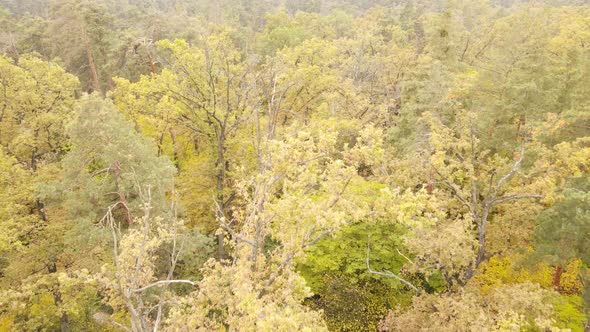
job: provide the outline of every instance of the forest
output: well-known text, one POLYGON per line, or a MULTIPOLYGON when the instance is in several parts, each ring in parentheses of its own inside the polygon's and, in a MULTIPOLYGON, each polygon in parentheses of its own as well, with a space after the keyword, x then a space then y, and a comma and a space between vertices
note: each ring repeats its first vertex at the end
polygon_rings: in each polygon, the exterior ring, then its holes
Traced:
POLYGON ((579 0, 0 0, 0 331, 154 331, 590 331, 590 3, 579 0))

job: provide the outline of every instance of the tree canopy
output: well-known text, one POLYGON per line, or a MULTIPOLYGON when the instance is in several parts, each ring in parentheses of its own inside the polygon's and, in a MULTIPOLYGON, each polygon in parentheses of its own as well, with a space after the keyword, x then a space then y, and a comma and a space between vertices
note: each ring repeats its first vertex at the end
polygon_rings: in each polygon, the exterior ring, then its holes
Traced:
POLYGON ((567 0, 514 1, 248 0, 65 0, 29 1, 0 0, 0 331, 588 331, 590 321, 590 6, 583 1, 567 0))

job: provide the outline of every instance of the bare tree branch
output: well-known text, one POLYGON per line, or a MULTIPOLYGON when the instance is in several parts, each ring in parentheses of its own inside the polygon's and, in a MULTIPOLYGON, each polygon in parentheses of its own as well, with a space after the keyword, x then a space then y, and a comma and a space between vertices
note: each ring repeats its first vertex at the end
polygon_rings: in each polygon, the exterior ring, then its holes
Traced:
POLYGON ((133 293, 136 293, 141 292, 153 287, 175 283, 185 283, 193 286, 196 284, 192 281, 188 280, 162 280, 152 283, 140 288, 129 290, 133 293))
POLYGON ((367 250, 366 261, 367 269, 369 273, 387 277, 393 278, 401 282, 409 287, 414 290, 417 294, 421 294, 421 291, 411 283, 403 278, 399 276, 388 270, 384 270, 384 272, 382 272, 376 271, 371 269, 370 264, 370 238, 368 238, 367 245, 367 250))
POLYGON ((461 196, 456 188, 447 181, 437 181, 433 183, 436 184, 442 184, 451 189, 451 194, 456 198, 464 205, 468 208, 469 211, 473 211, 472 210, 471 204, 470 204, 461 196))
POLYGON ((399 249, 396 248, 397 253, 405 259, 410 263, 413 265, 416 264, 413 261, 402 253, 401 253, 399 249))
MULTIPOLYGON (((273 283, 280 273, 294 257, 296 253, 307 248, 308 247, 313 245, 326 236, 336 231, 339 227, 333 227, 322 232, 315 237, 305 243, 299 248, 288 255, 279 266, 271 276, 265 283, 262 289, 260 290, 257 298, 260 299, 266 293, 266 289, 273 283)), ((315 229, 313 227, 305 238, 309 238, 313 233, 315 229)), ((364 216, 365 218, 375 214, 375 211, 372 211, 364 216)), ((347 224, 353 221, 353 219, 349 219, 343 224, 347 224)))
POLYGON ((524 157, 525 153, 526 142, 524 142, 521 147, 520 151, 520 155, 519 157, 512 167, 510 171, 499 180, 495 188, 493 196, 492 201, 497 197, 498 192, 503 184, 508 180, 517 172, 522 161, 524 157))
POLYGON ((491 204, 498 204, 506 201, 520 199, 524 199, 528 198, 535 199, 540 199, 544 197, 544 195, 534 194, 514 194, 512 195, 506 195, 499 198, 493 200, 491 204))

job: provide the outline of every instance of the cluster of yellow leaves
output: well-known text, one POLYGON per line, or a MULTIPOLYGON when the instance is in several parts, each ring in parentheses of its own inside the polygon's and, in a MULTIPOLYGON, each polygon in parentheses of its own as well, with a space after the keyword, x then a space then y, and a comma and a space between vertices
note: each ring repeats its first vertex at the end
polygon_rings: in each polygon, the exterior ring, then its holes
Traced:
MULTIPOLYGON (((528 269, 517 265, 521 258, 514 256, 495 256, 482 266, 481 271, 473 279, 483 294, 488 294, 495 288, 504 285, 508 285, 526 282, 532 282, 537 284, 546 289, 553 289, 553 284, 556 272, 556 268, 552 267, 545 263, 540 263, 533 267, 528 269)), ((560 276, 559 293, 567 295, 577 295, 581 294, 583 286, 581 279, 581 274, 584 267, 580 259, 574 259, 564 266, 562 274, 560 276)))
POLYGON ((434 327, 447 331, 510 331, 528 329, 547 329, 553 331, 561 331, 550 318, 553 314, 553 308, 549 300, 555 294, 532 283, 519 283, 511 285, 503 285, 496 287, 487 294, 480 293, 476 288, 466 288, 454 293, 444 293, 439 295, 431 294, 422 295, 413 299, 412 309, 408 311, 398 310, 390 312, 381 325, 382 330, 405 331, 420 331, 434 327))
POLYGON ((91 312, 91 305, 96 299, 97 290, 96 283, 92 280, 81 278, 77 275, 62 272, 53 274, 32 276, 22 281, 22 285, 17 289, 0 292, 1 297, 0 305, 7 310, 0 316, 5 326, 9 326, 14 330, 59 329, 59 319, 65 314, 73 321, 86 322, 86 325, 76 327, 82 329, 94 329, 98 331, 103 331, 100 327, 93 324, 87 317, 91 312), (15 321, 16 316, 20 318, 15 321))
POLYGON ((4 252, 22 248, 21 238, 22 234, 32 229, 36 221, 38 220, 37 216, 29 214, 30 209, 34 202, 34 189, 32 183, 32 176, 20 166, 14 158, 7 156, 0 149, 0 248, 0 252, 4 252))

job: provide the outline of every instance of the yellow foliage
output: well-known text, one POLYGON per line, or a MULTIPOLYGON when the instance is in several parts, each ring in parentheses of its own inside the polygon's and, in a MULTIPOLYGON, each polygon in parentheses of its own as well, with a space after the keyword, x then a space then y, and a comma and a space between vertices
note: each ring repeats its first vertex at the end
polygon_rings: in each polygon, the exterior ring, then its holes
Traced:
POLYGON ((0 316, 0 332, 8 332, 13 331, 13 326, 15 315, 13 312, 12 314, 8 313, 10 314, 5 314, 0 316))
POLYGON ((561 277, 560 288, 560 293, 569 295, 580 294, 583 289, 583 285, 579 277, 581 273, 582 263, 581 259, 575 259, 568 263, 564 268, 564 272, 561 277))
POLYGON ((488 294, 495 288, 502 285, 508 285, 526 282, 536 283, 545 288, 551 288, 552 282, 552 270, 547 264, 538 264, 533 270, 529 270, 522 268, 517 268, 514 263, 519 259, 514 256, 494 256, 486 263, 482 265, 481 272, 474 276, 474 280, 479 286, 483 294, 488 294))

